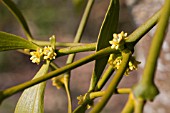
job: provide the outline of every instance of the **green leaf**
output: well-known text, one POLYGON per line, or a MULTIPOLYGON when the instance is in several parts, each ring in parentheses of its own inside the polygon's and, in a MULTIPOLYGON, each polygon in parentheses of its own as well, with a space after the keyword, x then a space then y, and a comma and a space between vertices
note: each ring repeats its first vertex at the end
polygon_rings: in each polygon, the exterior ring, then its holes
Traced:
MULTIPOLYGON (((101 27, 98 37, 97 46, 96 51, 98 51, 109 46, 110 46, 109 41, 113 39, 113 33, 115 33, 117 29, 119 17, 119 0, 111 0, 110 3, 110 4, 107 11, 101 27)), ((98 59, 95 61, 95 66, 92 77, 91 84, 89 91, 95 90, 94 89, 105 67, 108 61, 109 56, 105 56, 105 57, 98 59)))
POLYGON ((1 32, 0 30, 0 51, 12 50, 19 49, 30 49, 35 50, 39 47, 37 45, 30 42, 25 39, 15 35, 9 33, 1 32))
MULTIPOLYGON (((41 83, 40 83, 25 90, 24 91, 23 93, 19 99, 19 100, 16 106, 15 111, 14 113, 43 113, 44 111, 44 94, 46 83, 47 82, 43 82, 41 83)), ((48 63, 44 64, 38 72, 33 79, 37 78, 41 76, 42 76, 48 72, 49 65, 49 61, 48 63)))
POLYGON ((24 17, 13 1, 9 0, 2 0, 2 2, 9 10, 17 19, 23 28, 28 39, 31 40, 32 38, 32 36, 28 26, 24 17))

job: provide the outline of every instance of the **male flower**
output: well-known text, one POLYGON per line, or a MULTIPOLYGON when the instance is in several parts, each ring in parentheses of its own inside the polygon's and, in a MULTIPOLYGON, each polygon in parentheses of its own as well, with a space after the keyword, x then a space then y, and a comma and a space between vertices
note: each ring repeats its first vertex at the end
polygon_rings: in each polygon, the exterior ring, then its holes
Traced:
POLYGON ((122 30, 122 32, 118 34, 114 33, 113 36, 113 40, 108 42, 112 45, 111 48, 114 49, 118 50, 119 49, 124 49, 124 44, 127 37, 127 33, 124 33, 122 30))
POLYGON ((44 60, 50 60, 55 59, 56 55, 57 55, 53 49, 53 48, 49 46, 47 47, 45 46, 43 50, 44 58, 44 60))
POLYGON ((43 55, 43 50, 40 48, 39 47, 36 51, 30 52, 31 57, 30 60, 32 60, 33 63, 35 63, 39 64, 43 55))

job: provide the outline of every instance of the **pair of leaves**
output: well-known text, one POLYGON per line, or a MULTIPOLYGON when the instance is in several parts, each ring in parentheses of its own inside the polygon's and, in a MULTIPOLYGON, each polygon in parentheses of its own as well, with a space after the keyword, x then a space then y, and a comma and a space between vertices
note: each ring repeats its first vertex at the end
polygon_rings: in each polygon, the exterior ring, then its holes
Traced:
MULTIPOLYGON (((44 111, 44 94, 46 83, 47 82, 43 82, 41 83, 40 83, 25 90, 24 91, 19 100, 17 104, 15 109, 15 113, 43 113, 44 111)), ((47 64, 43 64, 43 65, 39 71, 37 73, 33 79, 37 78, 42 76, 48 72, 49 64, 50 62, 45 63, 47 64)))

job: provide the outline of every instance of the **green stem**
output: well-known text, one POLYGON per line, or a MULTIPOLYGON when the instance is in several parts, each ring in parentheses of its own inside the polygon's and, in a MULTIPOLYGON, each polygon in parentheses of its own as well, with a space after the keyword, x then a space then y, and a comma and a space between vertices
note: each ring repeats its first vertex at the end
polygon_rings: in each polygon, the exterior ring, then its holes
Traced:
POLYGON ((143 113, 143 110, 145 102, 143 99, 139 98, 135 100, 135 109, 134 113, 143 113))
POLYGON ((110 99, 116 88, 123 76, 125 71, 126 71, 126 68, 128 64, 129 59, 131 55, 131 52, 127 50, 126 52, 126 50, 122 52, 123 59, 120 67, 114 77, 106 90, 106 93, 105 94, 102 98, 94 107, 91 111, 90 113, 99 113, 104 107, 108 101, 110 99))
POLYGON ((68 104, 68 113, 72 113, 72 100, 70 90, 70 83, 69 85, 70 81, 70 78, 69 77, 65 77, 65 73, 64 76, 64 86, 67 94, 68 104))
POLYGON ((128 100, 126 104, 121 113, 133 113, 134 109, 134 100, 133 93, 130 93, 129 96, 128 100))
POLYGON ((151 45, 149 53, 146 64, 144 72, 142 79, 143 82, 146 83, 152 82, 154 78, 157 62, 157 60, 159 56, 161 49, 165 36, 166 32, 166 27, 167 29, 169 19, 170 11, 170 0, 166 0, 161 14, 160 19, 158 23, 157 29, 156 29, 154 37, 152 42, 151 45))
POLYGON ((108 80, 114 71, 113 65, 112 67, 110 64, 106 71, 103 75, 102 77, 97 84, 97 86, 95 90, 96 91, 97 91, 101 90, 108 80))
POLYGON ((86 98, 83 103, 84 104, 79 105, 73 112, 74 113, 85 113, 86 109, 87 111, 87 105, 92 101, 90 99, 86 97, 86 98))
MULTIPOLYGON (((88 0, 88 2, 83 15, 77 31, 76 35, 74 39, 74 43, 76 43, 80 42, 83 32, 87 23, 87 21, 89 17, 94 1, 95 0, 88 0)), ((68 71, 64 76, 66 81, 65 83, 65 87, 67 92, 68 98, 68 104, 69 102, 68 108, 68 110, 69 108, 68 113, 71 113, 72 112, 71 103, 70 88, 70 71, 68 71)), ((70 54, 68 57, 66 64, 69 64, 73 62, 75 57, 75 54, 70 54)))
POLYGON ((154 83, 155 73, 157 65, 157 60, 159 56, 161 49, 162 44, 165 36, 166 29, 168 25, 169 18, 170 12, 170 0, 166 0, 161 13, 160 19, 158 23, 157 29, 154 36, 153 41, 152 41, 149 53, 145 67, 143 75, 140 81, 135 87, 133 91, 134 91, 134 96, 135 94, 136 98, 141 98, 147 100, 153 100, 155 97, 159 92, 155 84, 154 83))
POLYGON ((81 38, 86 25, 88 19, 92 8, 93 4, 95 0, 88 0, 88 2, 83 15, 78 29, 75 37, 74 42, 79 42, 81 38))
MULTIPOLYGON (((56 42, 56 46, 61 47, 71 47, 75 46, 86 45, 83 43, 72 43, 60 42, 56 42)), ((47 46, 51 44, 49 41, 44 41, 36 40, 32 40, 32 42, 40 46, 47 46)))
POLYGON ((90 43, 92 44, 87 44, 79 46, 70 47, 64 48, 57 50, 57 54, 58 56, 67 55, 73 53, 83 52, 88 51, 94 51, 96 47, 96 43, 90 43))
POLYGON ((155 26, 160 16, 161 10, 160 10, 156 13, 144 23, 131 34, 129 35, 127 40, 125 41, 128 43, 133 43, 132 47, 134 47, 134 44, 135 46, 137 42, 147 33, 155 26))
MULTIPOLYGON (((92 100, 98 97, 101 97, 105 95, 106 91, 99 91, 97 92, 91 92, 89 95, 90 99, 92 100)), ((114 94, 127 94, 131 92, 131 89, 129 88, 118 88, 120 89, 116 89, 114 92, 114 94)))
POLYGON ((92 92, 89 94, 90 100, 92 100, 98 97, 102 97, 105 93, 105 91, 99 91, 97 92, 92 92))
POLYGON ((120 88, 116 89, 115 93, 122 94, 128 94, 132 91, 131 90, 130 88, 120 88))
POLYGON ((53 62, 52 63, 51 61, 50 66, 53 70, 55 70, 59 69, 59 66, 53 62))
MULTIPOLYGON (((90 14, 94 1, 95 0, 88 0, 88 2, 83 15, 79 26, 74 40, 74 43, 76 43, 80 42, 83 32, 87 23, 88 18, 90 14)), ((68 57, 67 64, 72 63, 74 59, 75 55, 76 54, 70 54, 68 57)))
MULTIPOLYGON (((98 97, 101 97, 106 94, 104 93, 107 91, 99 91, 97 92, 91 92, 89 95, 90 99, 92 100, 98 97)), ((127 94, 131 92, 131 89, 129 88, 118 88, 120 89, 116 89, 114 92, 114 94, 127 94)))
MULTIPOLYGON (((91 102, 92 102, 92 100, 98 97, 100 97, 104 95, 105 93, 105 91, 99 91, 97 92, 92 92, 88 94, 87 98, 85 98, 84 102, 76 108, 73 112, 74 113, 84 113, 88 104, 91 102)), ((120 89, 116 89, 114 92, 114 94, 127 94, 131 92, 131 89, 127 88, 118 88, 120 89)))
MULTIPOLYGON (((64 48, 57 50, 56 49, 57 57, 59 57, 65 55, 71 54, 74 53, 82 52, 93 51, 96 49, 96 43, 90 43, 92 44, 87 44, 79 46, 70 47, 64 48)), ((18 51, 24 54, 29 55, 31 54, 29 52, 31 51, 25 51, 21 49, 18 50, 18 51)))
POLYGON ((78 67, 89 62, 102 57, 103 56, 104 56, 108 55, 112 53, 116 53, 119 52, 112 49, 109 47, 104 49, 103 49, 95 53, 81 59, 77 61, 67 65, 54 71, 52 71, 45 75, 36 79, 29 81, 26 82, 22 84, 15 86, 12 87, 7 89, 0 92, 0 102, 2 102, 2 100, 16 93, 34 85, 47 80, 54 77, 59 75, 63 73, 78 67))

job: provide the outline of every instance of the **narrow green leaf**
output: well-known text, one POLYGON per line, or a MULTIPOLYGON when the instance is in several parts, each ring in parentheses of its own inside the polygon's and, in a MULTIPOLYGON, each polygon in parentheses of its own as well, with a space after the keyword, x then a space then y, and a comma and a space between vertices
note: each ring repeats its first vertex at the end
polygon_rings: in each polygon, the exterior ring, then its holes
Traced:
MULTIPOLYGON (((44 111, 44 94, 46 83, 47 82, 43 82, 41 83, 40 83, 25 90, 24 91, 19 100, 16 106, 15 111, 14 113, 43 113, 44 111)), ((48 72, 49 65, 49 61, 48 63, 44 64, 38 72, 33 79, 37 78, 41 76, 42 76, 48 72)))
POLYGON ((13 1, 9 0, 2 0, 2 2, 9 10, 17 19, 23 28, 26 35, 29 40, 33 39, 32 38, 32 36, 28 26, 24 17, 13 1))
POLYGON ((9 33, 1 32, 0 30, 0 51, 12 50, 19 49, 31 49, 36 50, 38 46, 37 45, 30 42, 25 39, 15 35, 9 33))
MULTIPOLYGON (((113 36, 112 38, 113 33, 115 33, 116 32, 119 18, 119 0, 111 0, 103 22, 98 36, 97 47, 96 51, 98 51, 109 46, 110 46, 109 41, 112 40, 113 36)), ((92 76, 91 85, 89 91, 94 90, 95 87, 105 67, 107 63, 109 56, 107 56, 96 60, 95 65, 94 71, 92 76)))

